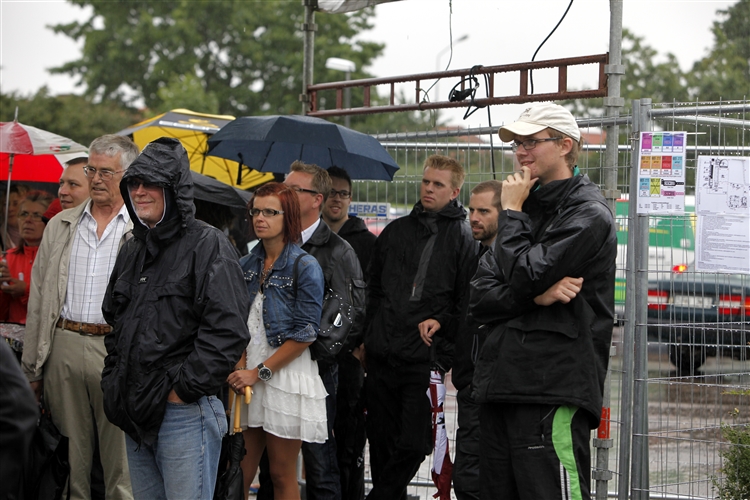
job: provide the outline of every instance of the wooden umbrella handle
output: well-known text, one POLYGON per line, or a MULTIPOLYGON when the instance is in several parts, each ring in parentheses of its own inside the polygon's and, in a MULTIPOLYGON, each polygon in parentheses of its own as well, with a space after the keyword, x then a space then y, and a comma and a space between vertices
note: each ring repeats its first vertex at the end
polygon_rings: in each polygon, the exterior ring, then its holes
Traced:
POLYGON ((253 392, 251 387, 247 385, 244 389, 244 396, 245 404, 248 405, 250 404, 253 392))
POLYGON ((234 433, 238 433, 242 432, 240 420, 241 402, 241 398, 235 395, 234 402, 235 415, 234 418, 234 433))

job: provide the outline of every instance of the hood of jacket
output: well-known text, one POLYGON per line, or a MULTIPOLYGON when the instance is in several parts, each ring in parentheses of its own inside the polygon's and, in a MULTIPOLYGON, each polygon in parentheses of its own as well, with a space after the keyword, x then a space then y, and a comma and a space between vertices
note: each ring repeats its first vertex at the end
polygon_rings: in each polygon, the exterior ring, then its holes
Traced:
POLYGON ((434 233, 438 232, 435 222, 438 218, 442 218, 458 220, 462 220, 466 219, 466 211, 456 198, 452 200, 438 212, 430 212, 425 209, 420 200, 414 206, 409 216, 415 218, 422 224, 429 228, 434 233))
POLYGON ((343 237, 351 235, 363 232, 369 232, 369 231, 364 220, 356 216, 350 216, 346 221, 341 227, 338 232, 339 236, 343 237))
POLYGON ((157 253, 160 246, 174 237, 194 221, 193 185, 188 154, 178 139, 162 137, 148 144, 126 171, 120 184, 120 188, 123 199, 134 225, 133 233, 134 237, 145 240, 152 254, 157 253), (135 178, 164 188, 165 216, 153 229, 149 229, 138 217, 133 206, 128 187, 128 180, 135 178))

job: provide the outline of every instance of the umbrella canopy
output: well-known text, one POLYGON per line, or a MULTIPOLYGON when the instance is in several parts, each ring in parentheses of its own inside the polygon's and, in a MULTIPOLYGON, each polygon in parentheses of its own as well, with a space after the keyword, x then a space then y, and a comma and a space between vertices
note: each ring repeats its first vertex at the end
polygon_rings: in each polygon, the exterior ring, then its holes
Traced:
POLYGON ((7 163, 2 164, 4 174, 3 179, 7 181, 3 217, 3 239, 8 236, 8 213, 11 185, 15 160, 23 158, 30 161, 27 165, 23 161, 25 171, 16 173, 15 180, 26 180, 40 182, 57 182, 62 172, 62 166, 59 160, 51 161, 55 154, 84 153, 88 152, 86 147, 62 136, 27 125, 21 124, 15 120, 11 122, 0 122, 0 153, 7 154, 7 163), (46 179, 42 173, 46 165, 48 167, 46 179), (49 176, 53 176, 52 181, 48 180, 49 176))
POLYGON ((87 148, 82 145, 62 136, 33 127, 16 122, 0 122, 0 180, 9 180, 9 171, 14 181, 41 182, 48 182, 57 183, 63 170, 63 163, 73 157, 86 155, 87 148))
POLYGON ((188 153, 192 170, 216 179, 228 185, 244 189, 249 189, 274 179, 272 175, 249 171, 245 171, 238 184, 237 179, 237 173, 240 166, 235 162, 213 157, 206 157, 207 139, 225 125, 233 120, 234 116, 226 115, 213 115, 194 112, 186 109, 176 109, 146 120, 118 132, 116 134, 130 136, 142 150, 148 143, 161 137, 171 137, 179 139, 188 153))
POLYGON ((281 116, 240 117, 227 125, 208 139, 208 155, 234 160, 252 169, 263 172, 287 173, 292 162, 298 160, 325 168, 335 165, 346 170, 353 179, 391 180, 399 167, 382 145, 373 137, 315 117, 293 115, 281 116))
POLYGON ((446 389, 442 376, 438 370, 432 370, 427 395, 430 400, 432 415, 433 459, 433 464, 431 472, 433 481, 438 490, 432 497, 441 500, 451 500, 451 484, 453 465, 450 458, 449 445, 445 424, 444 406, 446 389))
POLYGON ((238 189, 196 172, 191 171, 194 187, 194 198, 200 200, 214 203, 236 209, 244 210, 252 197, 252 193, 238 189))

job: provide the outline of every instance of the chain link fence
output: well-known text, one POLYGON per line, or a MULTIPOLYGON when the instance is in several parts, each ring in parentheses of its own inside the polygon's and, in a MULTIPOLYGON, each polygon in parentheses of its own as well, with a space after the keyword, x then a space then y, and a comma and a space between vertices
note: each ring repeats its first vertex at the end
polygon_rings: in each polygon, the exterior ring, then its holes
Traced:
MULTIPOLYGON (((750 312, 750 276, 694 272, 696 229, 695 192, 698 156, 750 156, 750 104, 746 101, 710 103, 653 103, 645 99, 632 102, 632 113, 618 117, 578 117, 586 143, 578 162, 581 171, 601 186, 618 223, 618 243, 615 332, 605 398, 605 425, 593 434, 592 473, 596 498, 643 499, 651 498, 698 499, 719 497, 715 484, 725 485, 727 474, 722 468, 722 453, 731 446, 723 436, 722 426, 738 429, 750 421, 750 399, 745 393, 750 377, 747 359, 750 330, 745 314, 750 312), (639 131, 687 131, 686 178, 686 214, 639 216, 629 200, 635 181, 630 174, 637 169, 639 131), (616 134, 616 151, 607 151, 606 134, 616 134), (730 316, 719 314, 727 308, 737 314, 730 316)), ((376 135, 401 167, 392 182, 354 181, 352 202, 360 202, 360 214, 377 234, 390 220, 407 215, 418 198, 423 162, 432 153, 455 157, 468 172, 459 200, 467 206, 470 191, 477 183, 493 178, 501 180, 514 170, 513 152, 496 136, 497 126, 472 129, 448 129, 426 132, 376 135), (377 215, 370 208, 388 203, 388 210, 377 215)), ((426 459, 409 489, 409 495, 427 500, 436 491, 431 479, 432 456, 426 459)), ((457 421, 455 391, 447 378, 448 393, 445 411, 451 454, 456 450, 454 440, 457 421)))

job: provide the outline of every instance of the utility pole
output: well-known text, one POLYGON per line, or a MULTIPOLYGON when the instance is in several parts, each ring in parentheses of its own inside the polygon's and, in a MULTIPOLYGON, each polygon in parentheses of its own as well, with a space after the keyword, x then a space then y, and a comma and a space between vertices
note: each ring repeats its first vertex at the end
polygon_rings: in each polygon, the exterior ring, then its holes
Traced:
POLYGON ((304 115, 310 110, 310 106, 307 91, 308 86, 313 84, 314 44, 316 27, 315 22, 315 12, 318 6, 318 0, 302 0, 305 9, 304 22, 301 29, 304 33, 303 54, 302 92, 299 97, 302 104, 301 110, 301 114, 304 115))

